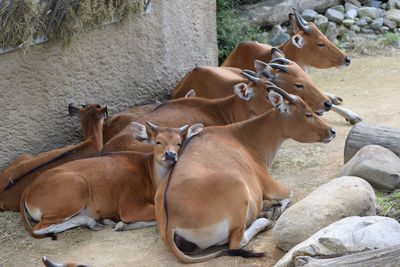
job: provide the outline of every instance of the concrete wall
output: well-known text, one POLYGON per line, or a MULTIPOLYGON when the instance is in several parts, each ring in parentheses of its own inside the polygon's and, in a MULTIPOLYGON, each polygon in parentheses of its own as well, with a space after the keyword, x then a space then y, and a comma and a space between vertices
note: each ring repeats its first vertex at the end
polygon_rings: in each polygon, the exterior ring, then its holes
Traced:
POLYGON ((215 14, 215 0, 192 1, 180 0, 152 0, 152 12, 148 15, 138 15, 130 21, 105 26, 79 35, 67 49, 63 50, 61 45, 47 44, 31 47, 26 51, 18 50, 0 56, 0 105, 2 112, 0 119, 0 170, 21 153, 35 154, 69 144, 79 142, 81 138, 79 121, 68 117, 67 106, 70 102, 108 104, 112 114, 131 105, 152 102, 155 98, 164 99, 171 88, 183 74, 196 65, 217 65, 217 52, 215 14))

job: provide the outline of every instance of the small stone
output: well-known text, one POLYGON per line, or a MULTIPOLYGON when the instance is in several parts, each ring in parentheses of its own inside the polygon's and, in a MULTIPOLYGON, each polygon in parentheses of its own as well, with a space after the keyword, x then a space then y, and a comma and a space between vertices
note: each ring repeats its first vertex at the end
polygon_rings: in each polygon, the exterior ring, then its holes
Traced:
POLYGON ((345 27, 349 28, 356 23, 355 22, 355 21, 351 19, 344 19, 346 20, 342 20, 344 21, 342 22, 344 26, 347 26, 345 27))
POLYGON ((392 9, 386 12, 386 18, 394 21, 397 23, 400 23, 400 10, 396 9, 392 9))
POLYGON ((368 24, 367 20, 365 19, 361 19, 357 21, 356 24, 357 26, 362 27, 369 25, 368 24))
POLYGON ((389 10, 389 5, 387 3, 383 3, 381 6, 381 9, 385 10, 389 10))
POLYGON ((361 28, 360 27, 356 25, 352 25, 350 28, 350 30, 356 32, 357 33, 361 31, 361 28))
POLYGON ((358 10, 359 7, 356 6, 350 3, 346 2, 344 8, 345 6, 345 11, 348 12, 348 11, 353 9, 358 10))
POLYGON ((397 9, 400 9, 400 1, 396 1, 395 5, 397 9))
POLYGON ((374 30, 369 28, 363 28, 362 27, 361 32, 366 34, 370 34, 374 33, 374 30))
POLYGON ((341 25, 337 27, 338 32, 338 36, 340 37, 344 35, 343 34, 347 31, 347 28, 343 25, 341 25))
POLYGON ((278 35, 283 33, 283 29, 282 29, 281 25, 277 24, 278 25, 273 26, 273 28, 272 28, 270 33, 272 37, 273 36, 278 35))
POLYGON ((385 34, 385 33, 389 32, 390 28, 389 30, 389 27, 385 26, 382 26, 380 30, 381 32, 381 33, 385 34))
POLYGON ((396 3, 399 1, 397 0, 389 0, 387 4, 388 4, 388 9, 390 10, 391 9, 395 9, 396 7, 396 3))
POLYGON ((376 145, 368 145, 361 148, 341 169, 340 175, 353 175, 364 179, 377 188, 388 190, 392 190, 400 185, 400 158, 396 156, 393 152, 386 148, 376 145))
POLYGON ((307 9, 303 11, 301 15, 306 21, 310 22, 314 22, 315 18, 317 17, 318 13, 312 9, 307 9))
POLYGON ((346 3, 350 3, 358 7, 359 9, 361 7, 361 3, 357 0, 345 0, 346 3))
POLYGON ((382 3, 381 1, 376 1, 372 0, 374 1, 368 1, 366 5, 366 6, 371 7, 380 8, 380 7, 382 3))
MULTIPOLYGON (((347 31, 342 37, 342 40, 349 42, 352 42, 356 36, 356 32, 352 30, 347 31)), ((358 27, 359 26, 353 25, 354 26, 358 27)), ((360 32, 360 29, 359 30, 360 32)))
POLYGON ((362 17, 368 17, 372 19, 374 19, 378 17, 380 13, 379 9, 374 7, 362 7, 358 9, 359 16, 362 17))
POLYGON ((353 20, 357 17, 358 13, 357 9, 349 9, 351 10, 347 11, 345 16, 347 17, 345 18, 353 19, 353 20))
POLYGON ((325 15, 328 19, 328 20, 336 23, 341 24, 344 18, 344 14, 334 9, 330 8, 326 11, 325 15))
POLYGON ((314 22, 314 23, 324 34, 326 31, 328 26, 329 20, 324 16, 320 14, 318 14, 314 22))
POLYGON ((332 7, 331 8, 338 11, 342 13, 345 13, 345 9, 343 5, 336 5, 332 7))
POLYGON ((368 17, 362 17, 362 19, 366 20, 368 24, 372 22, 372 19, 368 17))
POLYGON ((380 29, 383 25, 384 19, 382 18, 378 18, 376 19, 371 23, 369 27, 374 30, 380 30, 380 29))
POLYGON ((385 18, 383 24, 385 25, 383 26, 387 26, 390 30, 392 30, 396 29, 397 23, 395 21, 385 18))
POLYGON ((331 41, 334 41, 337 37, 339 34, 336 24, 332 22, 329 22, 327 29, 325 34, 327 38, 331 41))
POLYGON ((274 46, 278 46, 290 40, 290 35, 286 33, 281 33, 283 34, 274 35, 276 36, 271 37, 269 41, 270 45, 274 46))

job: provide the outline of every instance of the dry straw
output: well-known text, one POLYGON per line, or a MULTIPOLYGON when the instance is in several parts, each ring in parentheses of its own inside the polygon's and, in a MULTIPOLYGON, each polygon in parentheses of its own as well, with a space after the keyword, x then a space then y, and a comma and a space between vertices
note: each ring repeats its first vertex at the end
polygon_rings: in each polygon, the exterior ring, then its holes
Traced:
POLYGON ((137 0, 47 0, 0 0, 0 42, 1 48, 11 48, 18 47, 34 43, 37 38, 42 38, 50 40, 61 41, 65 44, 70 42, 74 35, 85 30, 89 30, 100 25, 113 22, 119 22, 137 13, 142 7, 142 1, 137 0))

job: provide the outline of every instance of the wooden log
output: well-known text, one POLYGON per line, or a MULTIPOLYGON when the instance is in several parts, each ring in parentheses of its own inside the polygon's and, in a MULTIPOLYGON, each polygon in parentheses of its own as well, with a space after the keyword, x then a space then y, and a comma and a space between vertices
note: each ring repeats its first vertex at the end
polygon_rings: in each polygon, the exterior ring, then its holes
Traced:
POLYGON ((347 255, 334 258, 324 259, 314 258, 307 256, 299 256, 295 258, 295 267, 344 267, 349 266, 378 267, 396 267, 400 266, 400 245, 391 247, 387 248, 370 250, 362 252, 347 255))
POLYGON ((379 145, 386 148, 390 150, 395 154, 400 157, 400 128, 395 128, 385 127, 370 125, 363 123, 359 123, 355 125, 349 133, 346 139, 344 151, 344 164, 348 161, 356 154, 358 150, 367 145, 379 145))

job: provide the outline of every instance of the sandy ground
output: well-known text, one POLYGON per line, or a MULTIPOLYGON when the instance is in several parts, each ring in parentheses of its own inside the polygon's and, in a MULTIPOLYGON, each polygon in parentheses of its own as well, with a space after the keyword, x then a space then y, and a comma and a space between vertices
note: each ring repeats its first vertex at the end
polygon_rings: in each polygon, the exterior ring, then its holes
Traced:
MULTIPOLYGON (((36 240, 29 237, 20 221, 19 214, 5 212, 0 214, 0 266, 40 266, 40 257, 44 255, 61 262, 71 261, 88 264, 92 266, 176 266, 181 265, 165 248, 159 237, 157 227, 127 232, 115 232, 110 228, 95 232, 85 229, 75 229, 59 235, 59 239, 55 242, 48 239, 36 240)), ((349 108, 361 116, 366 123, 395 127, 400 127, 400 110, 398 106, 400 97, 400 51, 393 56, 387 57, 354 57, 351 66, 345 69, 311 70, 311 76, 321 89, 334 93, 343 97, 345 101, 343 106, 349 108)), ((342 118, 333 113, 325 115, 325 120, 337 130, 337 137, 331 144, 301 144, 288 140, 278 154, 271 171, 274 177, 292 188, 294 192, 295 200, 303 199, 310 191, 336 177, 343 163, 343 150, 346 137, 351 128, 342 118)), ((268 255, 264 258, 247 260, 240 258, 223 257, 197 265, 202 266, 272 266, 285 252, 277 249, 271 236, 271 230, 259 235, 246 247, 258 251, 266 251, 268 255)))

